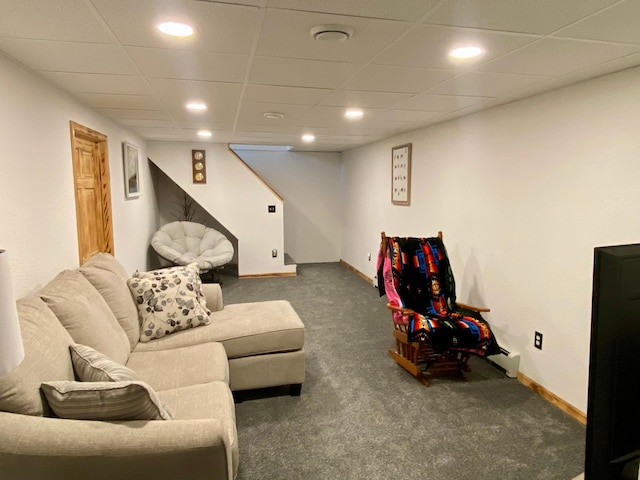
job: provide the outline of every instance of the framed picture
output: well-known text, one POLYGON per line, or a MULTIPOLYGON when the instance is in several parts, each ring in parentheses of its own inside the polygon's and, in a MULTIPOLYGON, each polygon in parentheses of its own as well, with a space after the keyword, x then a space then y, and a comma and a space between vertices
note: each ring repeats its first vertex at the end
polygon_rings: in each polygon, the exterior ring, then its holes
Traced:
POLYGON ((123 158, 124 178, 124 182, 126 198, 131 198, 141 196, 140 186, 139 163, 139 151, 138 147, 125 141, 123 144, 123 158))
POLYGON ((392 148, 392 182, 391 187, 392 203, 398 205, 410 205, 411 175, 411 144, 405 144, 392 148))

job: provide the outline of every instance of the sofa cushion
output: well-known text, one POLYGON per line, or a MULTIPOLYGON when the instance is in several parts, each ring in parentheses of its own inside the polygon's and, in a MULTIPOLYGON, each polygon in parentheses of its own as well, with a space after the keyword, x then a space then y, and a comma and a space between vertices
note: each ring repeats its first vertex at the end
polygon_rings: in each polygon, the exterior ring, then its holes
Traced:
POLYGON ((58 381, 42 383, 42 389, 48 402, 56 416, 67 419, 116 421, 117 420, 169 420, 173 418, 172 414, 163 407, 156 393, 147 385, 143 382, 138 381, 128 382, 91 382, 58 381))
POLYGON ((48 405, 42 398, 40 388, 41 382, 60 380, 74 380, 74 373, 68 348, 74 341, 52 312, 40 298, 33 296, 17 300, 17 307, 25 355, 24 359, 15 369, 0 378, 0 410, 9 412, 39 416, 52 414, 48 405))
POLYGON ((79 271, 64 270, 40 291, 39 295, 54 313, 73 338, 76 343, 87 345, 103 353, 117 362, 123 364, 127 361, 130 351, 130 344, 128 338, 104 299, 98 292, 79 271))
POLYGON ((287 300, 261 302, 226 305, 223 310, 210 314, 211 324, 200 328, 182 332, 145 343, 139 343, 135 349, 139 352, 175 348, 181 346, 217 341, 224 345, 228 358, 234 358, 255 355, 298 350, 303 348, 305 327, 296 312, 287 300))
POLYGON ((201 289, 201 284, 197 263, 186 266, 173 267, 149 272, 137 272, 127 283, 136 301, 141 321, 140 342, 146 342, 179 331, 208 324, 210 311, 206 307, 206 301, 201 289))
POLYGON ((117 363, 105 355, 90 347, 79 344, 74 344, 70 348, 72 363, 77 377, 80 381, 87 382, 105 382, 128 381, 141 381, 140 377, 134 372, 125 366, 117 363))
POLYGON ((221 381, 228 385, 229 377, 228 360, 223 346, 219 343, 210 342, 204 344, 189 346, 167 350, 143 352, 133 351, 127 364, 139 377, 158 391, 214 381, 221 381))
POLYGON ((138 342, 140 337, 140 328, 138 312, 127 283, 129 276, 116 258, 107 253, 97 253, 78 269, 83 275, 103 297, 128 337, 132 350, 138 342))
POLYGON ((228 435, 228 439, 231 446, 233 473, 234 479, 237 473, 239 456, 234 401, 230 389, 223 382, 211 382, 209 383, 196 385, 158 392, 159 397, 163 404, 173 412, 175 418, 180 420, 203 419, 215 418, 221 422, 228 435))

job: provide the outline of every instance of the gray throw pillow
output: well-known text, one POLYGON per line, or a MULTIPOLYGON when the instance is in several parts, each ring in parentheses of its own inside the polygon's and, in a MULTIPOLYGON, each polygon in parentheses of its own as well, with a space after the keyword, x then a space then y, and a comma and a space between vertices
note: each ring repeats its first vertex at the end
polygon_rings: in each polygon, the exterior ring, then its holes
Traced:
POLYGON ((114 361, 107 356, 90 347, 79 344, 74 344, 69 347, 71 354, 72 363, 77 377, 81 382, 106 382, 129 381, 141 381, 140 377, 132 370, 114 361))

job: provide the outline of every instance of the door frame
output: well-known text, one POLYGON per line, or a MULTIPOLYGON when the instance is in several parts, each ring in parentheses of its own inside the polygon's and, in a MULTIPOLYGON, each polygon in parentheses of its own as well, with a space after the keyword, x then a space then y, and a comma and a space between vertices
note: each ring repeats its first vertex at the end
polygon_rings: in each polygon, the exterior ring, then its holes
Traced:
POLYGON ((76 220, 78 239, 78 247, 79 263, 82 264, 82 248, 80 234, 80 219, 78 215, 78 191, 76 179, 76 170, 79 160, 76 147, 76 139, 81 139, 92 142, 96 147, 97 158, 99 165, 99 174, 100 196, 102 200, 102 235, 100 251, 114 255, 111 194, 109 167, 108 147, 107 136, 75 122, 70 120, 70 129, 72 153, 72 158, 74 189, 74 194, 76 206, 76 220))

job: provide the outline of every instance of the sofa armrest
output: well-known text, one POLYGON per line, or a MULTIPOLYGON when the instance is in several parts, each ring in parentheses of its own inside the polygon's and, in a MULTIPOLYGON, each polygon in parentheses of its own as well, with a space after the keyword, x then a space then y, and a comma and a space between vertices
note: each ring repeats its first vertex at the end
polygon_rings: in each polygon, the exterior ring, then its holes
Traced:
POLYGON ((221 422, 215 419, 191 420, 113 422, 70 420, 22 415, 4 412, 0 412, 0 469, 2 479, 49 479, 90 478, 94 480, 128 478, 146 479, 157 478, 221 479, 233 480, 231 447, 228 443, 221 422))
POLYGON ((220 285, 216 283, 202 283, 202 291, 205 296, 206 300, 207 306, 211 311, 218 311, 223 309, 223 302, 222 291, 220 285))

